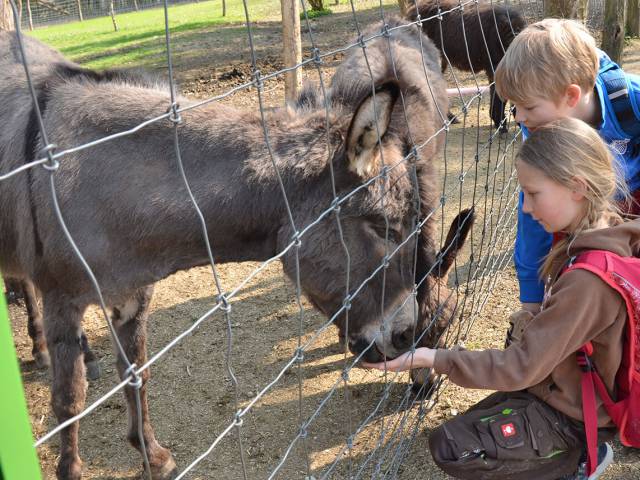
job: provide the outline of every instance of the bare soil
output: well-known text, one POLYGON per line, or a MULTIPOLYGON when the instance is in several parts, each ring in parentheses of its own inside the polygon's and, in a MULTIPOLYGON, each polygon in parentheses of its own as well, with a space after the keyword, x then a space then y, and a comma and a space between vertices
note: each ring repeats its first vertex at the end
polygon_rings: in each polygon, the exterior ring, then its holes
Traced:
MULTIPOLYGON (((215 479, 258 478, 365 478, 377 475, 405 479, 449 479, 432 464, 426 441, 431 429, 484 397, 488 392, 463 389, 445 382, 435 405, 415 399, 408 390, 407 375, 392 376, 353 367, 346 382, 341 375, 354 359, 340 349, 334 326, 320 331, 327 321, 304 300, 299 310, 293 285, 286 280, 277 261, 258 273, 235 297, 229 318, 217 312, 154 364, 149 389, 151 415, 159 440, 172 450, 181 469, 203 454, 233 421, 235 412, 255 401, 239 428, 231 430, 186 478, 215 479), (302 343, 310 342, 302 361, 277 377, 302 343), (306 436, 296 441, 302 422, 308 423, 306 436), (238 383, 233 385, 227 361, 238 383), (263 395, 258 394, 277 378, 263 395)), ((460 343, 469 348, 501 347, 508 315, 518 307, 517 284, 510 259, 515 223, 515 184, 511 143, 515 130, 489 141, 491 130, 487 96, 471 104, 465 122, 452 127, 445 150, 435 159, 447 201, 435 220, 446 225, 459 210, 475 203, 478 215, 472 238, 449 279, 464 313, 462 321, 450 329, 449 344, 460 343)), ((238 53, 246 34, 242 26, 215 29, 212 39, 193 38, 193 53, 182 47, 175 52, 177 74, 184 95, 203 98, 221 94, 252 79, 249 57, 238 53)), ((141 457, 125 442, 126 412, 122 395, 117 393, 81 422, 81 450, 87 479, 141 479, 141 457)), ((153 355, 191 325, 217 302, 210 268, 197 268, 177 273, 157 284, 149 324, 149 353, 153 355)), ((40 437, 57 424, 49 405, 49 374, 36 369, 31 357, 24 309, 11 305, 10 312, 34 435, 40 437)), ((95 308, 87 312, 84 326, 104 372, 101 378, 88 386, 88 403, 96 401, 118 382, 106 323, 95 308)), ((322 52, 341 46, 355 36, 350 14, 335 14, 313 22, 322 52)), ((280 29, 276 23, 255 26, 259 68, 264 75, 279 69, 280 29)), ((602 479, 640 479, 640 453, 615 444, 615 463, 602 479)), ((224 290, 231 290, 260 265, 251 262, 218 266, 224 290)), ((59 443, 56 437, 38 449, 44 478, 53 479, 59 443)), ((256 109, 256 91, 248 88, 221 100, 246 109, 256 109)), ((279 78, 265 83, 265 100, 268 105, 282 105, 284 82, 279 78)), ((628 46, 625 68, 640 73, 639 40, 628 46)), ((326 58, 322 76, 328 79, 342 52, 326 58)), ((363 25, 374 21, 379 14, 375 9, 357 13, 363 25)), ((473 77, 456 71, 464 85, 473 85, 473 77)), ((315 69, 307 69, 304 76, 318 78, 315 69)), ((459 102, 454 101, 453 112, 460 112, 459 102)))

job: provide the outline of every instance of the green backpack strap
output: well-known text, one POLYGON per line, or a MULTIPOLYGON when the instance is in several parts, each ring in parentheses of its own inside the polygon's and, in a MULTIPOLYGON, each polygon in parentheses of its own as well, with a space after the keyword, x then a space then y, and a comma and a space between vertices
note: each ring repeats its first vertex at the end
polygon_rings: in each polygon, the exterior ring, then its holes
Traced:
POLYGON ((0 423, 2 430, 0 437, 0 480, 41 480, 41 474, 30 425, 16 353, 14 346, 9 318, 4 293, 4 285, 0 277, 0 385, 2 385, 2 394, 0 394, 0 423))

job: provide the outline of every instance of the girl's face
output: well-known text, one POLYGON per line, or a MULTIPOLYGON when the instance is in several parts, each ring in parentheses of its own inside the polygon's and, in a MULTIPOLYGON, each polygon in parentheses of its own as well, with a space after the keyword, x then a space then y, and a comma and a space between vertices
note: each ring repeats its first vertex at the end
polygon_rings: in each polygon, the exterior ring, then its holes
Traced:
POLYGON ((564 231, 569 233, 574 231, 585 213, 586 201, 584 195, 580 192, 577 182, 575 191, 558 183, 547 176, 540 170, 519 159, 516 163, 518 180, 524 195, 522 211, 531 214, 534 219, 540 223, 547 232, 551 233, 564 231))

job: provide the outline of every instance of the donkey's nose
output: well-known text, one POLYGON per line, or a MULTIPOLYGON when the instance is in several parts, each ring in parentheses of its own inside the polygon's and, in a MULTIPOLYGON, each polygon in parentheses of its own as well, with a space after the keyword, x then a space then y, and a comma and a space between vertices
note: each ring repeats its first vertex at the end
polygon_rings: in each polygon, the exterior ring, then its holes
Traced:
POLYGON ((392 343, 395 349, 401 352, 408 350, 412 344, 414 340, 414 331, 413 327, 410 327, 400 332, 393 332, 392 337, 392 343))
POLYGON ((361 337, 354 340, 349 340, 349 348, 351 352, 355 355, 362 355, 362 359, 367 362, 372 363, 382 362, 384 358, 379 352, 374 343, 373 346, 363 338, 361 337))

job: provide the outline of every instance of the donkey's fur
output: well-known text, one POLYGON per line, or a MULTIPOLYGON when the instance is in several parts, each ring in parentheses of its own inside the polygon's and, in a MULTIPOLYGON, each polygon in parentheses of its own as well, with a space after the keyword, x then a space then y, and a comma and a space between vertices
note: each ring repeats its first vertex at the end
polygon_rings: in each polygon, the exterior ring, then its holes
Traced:
MULTIPOLYGON (((448 107, 436 49, 417 27, 407 27, 371 41, 366 48, 372 79, 360 48, 352 51, 333 78, 326 99, 308 93, 301 105, 268 112, 265 121, 276 165, 280 171, 297 229, 309 224, 333 202, 329 167, 335 172, 336 191, 341 198, 378 173, 382 165, 392 166, 386 180, 378 179, 351 196, 340 209, 342 231, 350 259, 348 263, 337 222, 332 214, 305 234, 298 249, 292 248, 282 259, 286 274, 295 279, 297 252, 302 290, 315 306, 328 316, 340 308, 345 295, 348 264, 351 292, 363 283, 414 227, 416 220, 434 208, 435 178, 431 161, 444 140, 438 131, 448 107), (416 198, 411 164, 399 162, 416 145, 423 145, 415 161, 421 198, 416 198), (380 196, 383 185, 387 189, 382 202, 380 196)), ((180 177, 174 151, 173 124, 167 120, 151 124, 134 134, 64 156, 54 177, 58 201, 70 232, 98 280, 124 350, 132 363, 144 365, 147 314, 153 283, 178 270, 209 263, 197 218, 180 177)), ((216 103, 183 112, 178 134, 187 177, 208 225, 216 261, 267 260, 295 238, 265 142, 259 115, 216 103)), ((61 423, 84 408, 85 390, 81 321, 86 307, 97 300, 90 282, 64 236, 51 206, 50 172, 37 167, 0 184, 0 269, 9 276, 31 280, 43 295, 45 332, 51 358, 53 410, 61 423)), ((62 150, 129 129, 167 111, 170 100, 166 89, 140 77, 116 72, 98 73, 82 69, 33 39, 27 41, 27 53, 48 138, 62 150)), ((373 277, 352 300, 348 315, 337 318, 338 328, 353 350, 372 362, 397 355, 409 348, 417 328, 413 301, 405 302, 413 289, 415 243, 409 242, 390 259, 384 272, 373 277)), ((0 35, 0 78, 0 123, 12 126, 0 130, 0 171, 6 172, 40 156, 43 146, 14 40, 8 33, 0 35)), ((176 468, 170 452, 158 444, 147 415, 146 384, 149 373, 146 369, 140 391, 144 440, 154 479, 171 478, 176 468)), ((58 478, 76 479, 81 477, 77 422, 61 432, 58 478)), ((436 259, 431 222, 426 223, 418 244, 418 276, 427 272, 436 259)), ((127 386, 130 442, 140 449, 134 391, 127 386)), ((431 300, 428 282, 423 282, 417 297, 425 319, 431 300)), ((124 377, 126 365, 119 358, 118 371, 124 377)), ((192 103, 180 98, 182 108, 192 103)))
MULTIPOLYGON (((8 303, 19 305, 23 300, 27 315, 27 326, 28 334, 32 341, 32 353, 36 366, 41 369, 50 368, 50 359, 45 337, 42 313, 39 303, 40 295, 32 282, 27 279, 20 280, 10 279, 5 279, 6 296, 8 303)), ((89 380, 95 380, 100 377, 100 367, 97 358, 89 346, 88 339, 83 331, 81 334, 81 340, 83 352, 83 357, 86 369, 86 375, 89 380)))
MULTIPOLYGON (((493 83, 495 69, 515 36, 526 27, 526 21, 516 7, 483 0, 479 0, 477 5, 468 5, 461 12, 458 0, 423 0, 416 5, 422 21, 422 29, 432 40, 442 53, 442 72, 444 73, 448 65, 445 55, 453 66, 462 70, 477 72, 484 71, 491 83, 493 83), (425 21, 429 18, 438 15, 438 7, 442 13, 442 20, 435 18, 425 21)), ((495 92, 495 88, 492 84, 490 114, 496 128, 506 131, 504 120, 504 103, 495 92)), ((407 17, 413 21, 417 19, 416 6, 412 5, 408 10, 407 17)))

